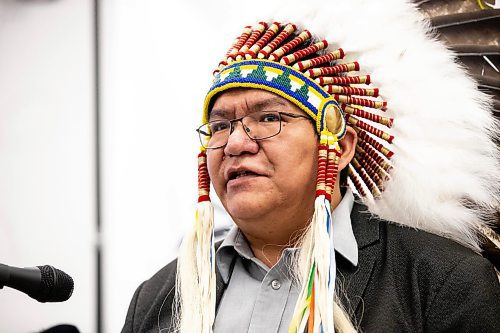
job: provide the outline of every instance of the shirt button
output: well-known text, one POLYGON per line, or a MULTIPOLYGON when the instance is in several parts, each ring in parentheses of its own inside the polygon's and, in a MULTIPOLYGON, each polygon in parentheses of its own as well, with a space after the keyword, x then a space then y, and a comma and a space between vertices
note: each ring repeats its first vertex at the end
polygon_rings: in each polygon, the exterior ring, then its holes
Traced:
POLYGON ((272 288, 275 290, 276 290, 280 289, 281 285, 281 283, 277 280, 273 280, 271 283, 272 288))

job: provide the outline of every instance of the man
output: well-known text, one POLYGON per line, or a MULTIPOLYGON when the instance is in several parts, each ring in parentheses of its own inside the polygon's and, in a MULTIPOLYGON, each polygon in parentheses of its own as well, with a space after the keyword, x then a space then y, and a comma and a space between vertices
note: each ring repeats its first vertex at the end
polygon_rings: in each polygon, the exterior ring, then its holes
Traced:
POLYGON ((495 123, 480 100, 484 98, 452 62, 443 47, 426 38, 413 8, 401 2, 386 1, 392 12, 383 23, 369 25, 375 30, 381 29, 385 35, 347 31, 350 6, 376 17, 384 11, 377 6, 355 1, 351 5, 331 4, 334 14, 321 11, 310 17, 307 27, 336 28, 322 40, 292 21, 261 22, 243 31, 216 70, 214 82, 205 100, 202 126, 198 129, 203 150, 199 157, 199 204, 195 228, 184 240, 178 263, 171 263, 137 289, 131 304, 123 332, 175 331, 190 332, 290 332, 376 331, 393 332, 435 331, 494 332, 500 328, 500 287, 492 265, 474 252, 480 244, 475 235, 485 225, 477 215, 498 203, 498 152, 490 135, 495 123), (212 235, 213 221, 209 197, 210 179, 219 198, 236 225, 215 252, 212 235), (348 58, 349 51, 362 59, 376 72, 381 93, 393 104, 387 105, 358 62, 348 58), (371 215, 349 189, 342 189, 347 171, 350 185, 364 197, 371 215), (414 43, 392 40, 391 35, 395 29, 408 31, 414 43), (447 86, 434 95, 433 84, 442 80, 447 86), (380 111, 386 108, 389 115, 399 115, 391 130, 393 120, 380 111), (439 107, 443 98, 452 110, 439 107), (428 73, 409 70, 427 68, 428 73), (338 170, 347 170, 339 177, 338 170), (399 225, 381 219, 391 219, 399 225))

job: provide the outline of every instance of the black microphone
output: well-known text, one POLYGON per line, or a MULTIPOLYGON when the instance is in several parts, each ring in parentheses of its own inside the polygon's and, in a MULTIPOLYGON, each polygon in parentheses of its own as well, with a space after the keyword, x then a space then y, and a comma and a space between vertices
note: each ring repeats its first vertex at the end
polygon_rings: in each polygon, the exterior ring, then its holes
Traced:
POLYGON ((11 267, 0 263, 0 289, 5 286, 13 288, 26 294, 40 302, 60 302, 68 300, 72 294, 74 285, 73 279, 67 274, 49 265, 25 268, 11 267))

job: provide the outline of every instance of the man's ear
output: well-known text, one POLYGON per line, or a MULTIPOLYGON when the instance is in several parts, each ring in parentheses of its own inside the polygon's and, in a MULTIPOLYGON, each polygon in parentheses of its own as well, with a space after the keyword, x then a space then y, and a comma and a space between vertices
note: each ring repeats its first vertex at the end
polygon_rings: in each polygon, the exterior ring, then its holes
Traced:
POLYGON ((345 135, 342 140, 338 141, 341 148, 342 154, 339 163, 339 170, 344 169, 353 158, 355 153, 355 149, 358 139, 356 131, 351 127, 347 126, 345 135))

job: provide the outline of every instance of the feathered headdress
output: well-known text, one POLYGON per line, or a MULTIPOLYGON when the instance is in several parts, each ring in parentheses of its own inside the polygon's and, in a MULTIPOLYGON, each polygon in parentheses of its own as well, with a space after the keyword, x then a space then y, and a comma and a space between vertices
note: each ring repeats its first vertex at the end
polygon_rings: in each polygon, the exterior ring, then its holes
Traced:
MULTIPOLYGON (((318 154, 318 172, 315 211, 310 230, 313 241, 307 251, 308 260, 304 261, 303 285, 290 331, 303 332, 306 326, 312 331, 333 332, 334 283, 335 279, 334 246, 331 237, 330 198, 337 176, 337 162, 341 152, 338 141, 342 139, 346 126, 352 126, 358 135, 356 153, 348 168, 350 186, 363 197, 371 212, 384 219, 444 236, 476 250, 480 248, 479 231, 488 226, 488 218, 500 206, 500 175, 499 152, 495 143, 498 133, 498 125, 490 114, 490 98, 476 89, 476 84, 454 60, 453 54, 434 38, 427 23, 412 5, 400 0, 372 1, 353 0, 343 1, 287 3, 273 19, 245 27, 243 31, 235 40, 214 72, 214 81, 205 101, 202 120, 207 122, 210 102, 219 92, 236 87, 247 87, 271 91, 294 103, 316 121, 320 142, 318 154)), ((208 192, 210 187, 205 154, 203 150, 199 156, 199 205, 195 227, 180 256, 178 276, 182 306, 189 306, 192 315, 182 313, 181 329, 210 332, 215 316, 215 285, 213 235, 213 215, 208 192)))

